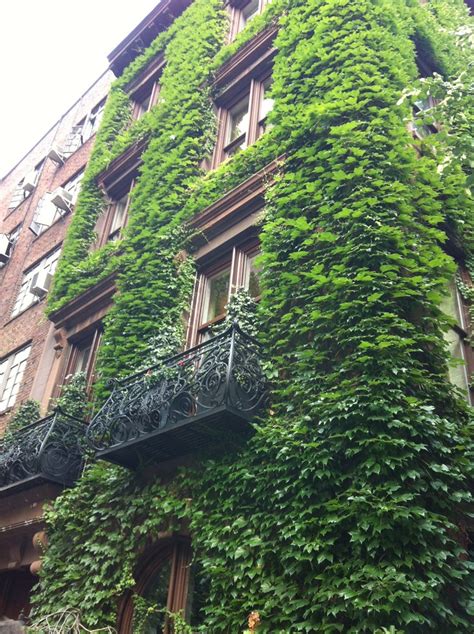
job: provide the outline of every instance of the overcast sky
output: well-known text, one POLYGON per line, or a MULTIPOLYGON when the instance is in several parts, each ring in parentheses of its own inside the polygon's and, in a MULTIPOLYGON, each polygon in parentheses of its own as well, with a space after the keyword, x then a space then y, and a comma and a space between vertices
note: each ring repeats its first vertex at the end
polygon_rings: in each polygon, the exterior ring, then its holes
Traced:
POLYGON ((9 171, 14 165, 107 67, 107 55, 151 10, 160 0, 5 0, 0 7, 0 69, 1 87, 0 110, 0 177, 9 171))

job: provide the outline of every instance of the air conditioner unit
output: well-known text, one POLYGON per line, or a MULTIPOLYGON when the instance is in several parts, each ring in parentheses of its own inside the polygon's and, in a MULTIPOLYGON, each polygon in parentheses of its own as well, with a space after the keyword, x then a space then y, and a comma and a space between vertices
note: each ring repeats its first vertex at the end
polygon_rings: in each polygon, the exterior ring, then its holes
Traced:
POLYGON ((23 181, 22 186, 23 191, 30 193, 34 190, 35 186, 36 186, 37 174, 36 172, 32 172, 25 177, 23 181))
POLYGON ((51 159, 51 160, 59 165, 63 164, 65 160, 65 154, 61 147, 57 146, 58 145, 53 145, 47 155, 47 157, 51 159))
POLYGON ((49 272, 45 271, 40 271, 34 275, 32 279, 31 284, 29 291, 31 293, 39 298, 44 297, 47 293, 51 284, 52 276, 49 272))
POLYGON ((58 187, 51 195, 51 203, 55 205, 58 208, 66 213, 70 212, 72 208, 72 202, 73 198, 72 194, 62 187, 58 187))
POLYGON ((6 264, 10 258, 11 242, 7 234, 0 234, 0 264, 6 264))

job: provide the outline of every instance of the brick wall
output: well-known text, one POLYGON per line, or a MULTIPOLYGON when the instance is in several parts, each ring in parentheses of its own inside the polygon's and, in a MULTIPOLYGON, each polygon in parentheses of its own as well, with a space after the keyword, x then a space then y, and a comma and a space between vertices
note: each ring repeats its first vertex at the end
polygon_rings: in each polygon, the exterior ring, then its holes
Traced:
MULTIPOLYGON (((21 233, 8 264, 0 269, 0 360, 30 342, 32 347, 15 406, 29 398, 43 352, 50 325, 44 314, 44 299, 12 318, 11 314, 25 271, 38 262, 56 247, 62 244, 66 230, 72 218, 71 213, 60 219, 37 237, 29 228, 33 219, 38 202, 46 192, 50 192, 63 184, 85 167, 94 142, 93 136, 60 166, 46 158, 34 191, 14 211, 8 209, 12 194, 20 180, 31 171, 47 154, 53 143, 60 145, 67 137, 73 125, 82 119, 107 93, 113 76, 107 72, 82 96, 62 118, 0 182, 0 233, 9 233, 22 222, 21 233)), ((12 411, 0 414, 0 436, 3 431, 12 411)))

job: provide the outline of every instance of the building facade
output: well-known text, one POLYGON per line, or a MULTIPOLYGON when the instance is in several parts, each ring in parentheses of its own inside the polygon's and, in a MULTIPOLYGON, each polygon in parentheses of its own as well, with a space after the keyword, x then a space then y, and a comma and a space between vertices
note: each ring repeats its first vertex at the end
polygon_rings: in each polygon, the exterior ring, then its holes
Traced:
POLYGON ((53 617, 79 619, 89 628, 115 627, 118 632, 300 632, 471 632, 472 544, 471 320, 472 172, 467 151, 472 133, 472 17, 462 0, 407 1, 339 0, 164 0, 109 54, 110 69, 0 183, 2 256, 1 283, 0 418, 5 435, 0 463, 0 614, 17 620, 22 609, 41 633, 53 617), (43 419, 9 432, 8 424, 19 404, 37 400, 43 419), (80 375, 83 392, 67 390, 80 375), (44 520, 44 505, 57 499, 44 520))

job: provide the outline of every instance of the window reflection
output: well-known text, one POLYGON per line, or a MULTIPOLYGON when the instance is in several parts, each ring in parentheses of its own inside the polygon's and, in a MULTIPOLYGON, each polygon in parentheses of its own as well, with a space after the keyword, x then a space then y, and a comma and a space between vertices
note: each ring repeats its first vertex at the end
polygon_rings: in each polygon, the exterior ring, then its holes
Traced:
POLYGON ((228 269, 209 279, 209 295, 207 305, 205 312, 205 323, 225 313, 225 309, 228 299, 230 284, 230 269, 228 269))

